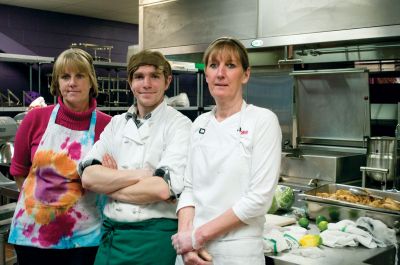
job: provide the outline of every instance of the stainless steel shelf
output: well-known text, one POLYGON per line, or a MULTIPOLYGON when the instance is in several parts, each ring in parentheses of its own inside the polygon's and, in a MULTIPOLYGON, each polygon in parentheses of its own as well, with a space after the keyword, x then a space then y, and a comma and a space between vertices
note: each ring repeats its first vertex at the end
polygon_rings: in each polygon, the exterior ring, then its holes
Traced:
POLYGON ((95 61, 92 63, 96 66, 99 66, 109 68, 116 68, 125 69, 127 68, 127 64, 126 63, 112 62, 105 62, 99 61, 95 61))
POLYGON ((8 107, 4 106, 6 107, 0 107, 0 112, 23 112, 27 110, 27 107, 22 107, 24 106, 18 107, 8 107))
POLYGON ((105 106, 103 107, 97 107, 98 110, 105 111, 127 111, 129 107, 130 106, 118 107, 109 107, 105 106))
POLYGON ((174 107, 175 109, 183 111, 192 110, 199 110, 199 107, 197 106, 193 106, 189 107, 174 107))
POLYGON ((0 53, 0 61, 9 62, 29 63, 53 63, 54 61, 54 57, 46 57, 38 56, 26 55, 12 54, 4 53, 0 53))
MULTIPOLYGON (((102 111, 127 111, 130 106, 116 107, 110 107, 105 106, 96 108, 102 111)), ((182 111, 192 111, 199 110, 199 107, 195 106, 190 106, 192 107, 173 107, 176 109, 182 111)))

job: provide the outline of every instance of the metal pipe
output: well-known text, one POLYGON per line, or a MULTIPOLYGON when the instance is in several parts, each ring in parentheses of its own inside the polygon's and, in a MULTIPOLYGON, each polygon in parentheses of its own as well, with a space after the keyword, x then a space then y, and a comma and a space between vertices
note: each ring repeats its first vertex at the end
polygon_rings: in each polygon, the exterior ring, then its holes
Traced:
POLYGON ((316 56, 324 54, 335 53, 351 52, 366 51, 372 51, 381 48, 391 48, 400 47, 400 44, 382 44, 380 45, 357 46, 352 46, 344 48, 334 48, 314 49, 308 49, 310 50, 302 49, 301 51, 297 51, 296 54, 300 56, 304 56, 308 54, 308 53, 313 56, 316 56))

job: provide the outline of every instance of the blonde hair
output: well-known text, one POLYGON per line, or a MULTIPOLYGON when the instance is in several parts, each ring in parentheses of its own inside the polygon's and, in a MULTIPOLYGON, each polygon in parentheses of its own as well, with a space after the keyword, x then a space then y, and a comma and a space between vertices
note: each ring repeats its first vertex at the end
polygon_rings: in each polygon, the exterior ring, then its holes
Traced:
POLYGON ((60 75, 64 74, 66 69, 70 67, 79 72, 83 73, 88 74, 90 80, 91 88, 89 94, 90 98, 96 98, 98 95, 98 85, 93 63, 93 59, 91 55, 85 51, 81 49, 76 48, 72 48, 62 52, 58 57, 55 62, 53 67, 51 87, 50 88, 50 93, 54 96, 60 96, 61 94, 59 87, 59 82, 58 82, 60 75))

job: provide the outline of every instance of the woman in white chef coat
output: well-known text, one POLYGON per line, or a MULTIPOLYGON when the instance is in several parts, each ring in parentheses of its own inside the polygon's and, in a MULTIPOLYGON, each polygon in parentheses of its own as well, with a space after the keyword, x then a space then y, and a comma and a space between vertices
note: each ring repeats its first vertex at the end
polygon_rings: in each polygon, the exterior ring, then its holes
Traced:
POLYGON ((83 186, 90 190, 107 195, 109 199, 106 204, 104 210, 105 219, 103 223, 104 232, 95 261, 95 265, 137 264, 148 264, 169 265, 174 264, 177 255, 171 244, 170 238, 177 230, 176 204, 171 201, 176 195, 182 193, 184 169, 186 165, 191 123, 190 119, 165 103, 164 94, 172 79, 171 65, 160 52, 145 50, 133 55, 130 59, 128 65, 128 80, 132 91, 136 99, 136 104, 130 107, 126 113, 114 116, 96 143, 80 165, 83 186))
MULTIPOLYGON (((248 82, 250 75, 249 61, 246 49, 238 40, 226 36, 213 41, 204 53, 205 74, 210 92, 216 103, 216 107, 212 111, 199 116, 193 124, 191 134, 191 144, 188 164, 185 175, 185 185, 178 204, 179 232, 171 238, 178 254, 182 254, 182 258, 185 264, 239 264, 265 265, 263 251, 262 236, 265 212, 271 204, 275 188, 278 181, 281 153, 281 130, 276 115, 269 110, 246 103, 242 98, 243 86, 248 82), (204 254, 205 250, 211 256, 204 254)), ((179 256, 176 264, 183 264, 179 256)))

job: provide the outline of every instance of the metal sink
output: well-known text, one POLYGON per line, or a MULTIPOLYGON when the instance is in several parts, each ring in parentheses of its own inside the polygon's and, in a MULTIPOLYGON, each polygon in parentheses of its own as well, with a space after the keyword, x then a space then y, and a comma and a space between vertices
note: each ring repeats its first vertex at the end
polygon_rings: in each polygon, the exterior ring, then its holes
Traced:
POLYGON ((392 247, 381 253, 365 260, 366 261, 362 261, 366 264, 377 265, 388 264, 395 264, 395 256, 396 252, 394 247, 392 247))

